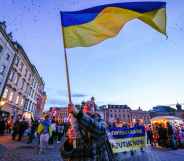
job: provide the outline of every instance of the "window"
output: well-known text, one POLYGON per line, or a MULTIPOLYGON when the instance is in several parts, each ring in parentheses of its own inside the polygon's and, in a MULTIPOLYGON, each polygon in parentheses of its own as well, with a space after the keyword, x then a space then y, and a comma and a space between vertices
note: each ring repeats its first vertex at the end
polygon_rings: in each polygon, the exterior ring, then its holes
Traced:
POLYGON ((22 84, 21 89, 25 88, 24 87, 25 81, 26 80, 22 79, 22 84))
POLYGON ((17 74, 15 74, 14 84, 15 83, 17 85, 19 81, 19 78, 17 74))
POLYGON ((27 84, 25 82, 24 85, 23 89, 25 92, 27 88, 27 84))
POLYGON ((9 81, 10 79, 12 81, 14 76, 14 72, 12 70, 9 77, 9 81))
POLYGON ((10 56, 7 52, 6 59, 8 62, 10 60, 10 56))
POLYGON ((32 80, 31 79, 31 74, 29 74, 29 78, 28 81, 32 80))
POLYGON ((29 111, 31 111, 32 107, 32 102, 30 102, 29 107, 29 111))
POLYGON ((36 82, 35 80, 34 87, 35 88, 37 83, 36 82))
POLYGON ((0 52, 2 52, 3 48, 2 44, 1 46, 0 44, 0 52))
POLYGON ((9 91, 6 87, 5 90, 3 94, 3 98, 7 98, 8 96, 8 91, 9 91))
POLYGON ((24 99, 22 97, 20 105, 23 106, 24 102, 24 99))
POLYGON ((23 62, 21 62, 20 67, 20 71, 22 72, 24 66, 23 62))
POLYGON ((13 100, 13 96, 14 94, 15 93, 11 92, 8 100, 11 101, 13 100))
POLYGON ((20 58, 18 57, 16 57, 15 61, 15 65, 18 66, 20 61, 20 58))
POLYGON ((16 104, 20 103, 19 102, 19 98, 21 97, 17 96, 16 100, 16 104))
POLYGON ((25 92, 28 93, 29 88, 29 84, 26 84, 26 87, 25 92))
POLYGON ((28 70, 25 68, 25 79, 27 76, 28 70))
POLYGON ((32 96, 33 90, 31 88, 29 96, 32 96))
POLYGON ((34 112, 34 106, 33 104, 32 109, 31 111, 34 112))
POLYGON ((3 75, 5 71, 6 67, 5 65, 2 65, 0 69, 0 74, 3 75))

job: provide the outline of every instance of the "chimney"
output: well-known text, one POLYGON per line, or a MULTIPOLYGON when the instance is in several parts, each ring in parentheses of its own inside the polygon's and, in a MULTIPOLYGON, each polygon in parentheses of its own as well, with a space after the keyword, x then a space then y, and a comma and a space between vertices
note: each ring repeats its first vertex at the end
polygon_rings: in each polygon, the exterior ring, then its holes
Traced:
POLYGON ((11 32, 9 33, 8 34, 9 39, 10 37, 10 40, 13 40, 12 32, 11 32))
POLYGON ((2 27, 5 32, 6 30, 6 21, 2 21, 1 23, 0 21, 0 26, 2 27))

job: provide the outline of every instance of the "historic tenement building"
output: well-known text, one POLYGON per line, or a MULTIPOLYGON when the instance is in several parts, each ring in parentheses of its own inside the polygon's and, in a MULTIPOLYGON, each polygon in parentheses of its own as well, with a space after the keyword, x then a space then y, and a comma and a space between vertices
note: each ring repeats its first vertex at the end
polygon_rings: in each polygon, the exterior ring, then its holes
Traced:
POLYGON ((5 103, 1 109, 6 112, 13 116, 22 115, 23 115, 28 118, 29 118, 34 115, 39 117, 43 111, 46 99, 46 94, 44 91, 44 87, 45 85, 43 80, 36 68, 31 62, 22 46, 17 42, 12 42, 14 41, 10 40, 14 53, 15 51, 14 56, 11 56, 12 62, 9 68, 10 68, 6 77, 6 81, 3 88, 2 93, 2 98, 5 102, 5 103))
POLYGON ((132 110, 128 105, 106 105, 101 107, 100 106, 101 111, 104 111, 104 117, 106 122, 108 123, 112 123, 117 121, 117 120, 123 123, 125 123, 132 124, 138 120, 140 121, 140 123, 146 124, 150 123, 150 115, 148 111, 144 111, 140 108, 136 110, 132 110))
POLYGON ((2 101, 2 96, 3 92, 7 79, 12 63, 15 55, 16 49, 14 46, 14 44, 12 42, 12 37, 10 32, 9 35, 6 31, 6 26, 5 22, 0 22, 0 99, 1 99, 0 101, 2 101))

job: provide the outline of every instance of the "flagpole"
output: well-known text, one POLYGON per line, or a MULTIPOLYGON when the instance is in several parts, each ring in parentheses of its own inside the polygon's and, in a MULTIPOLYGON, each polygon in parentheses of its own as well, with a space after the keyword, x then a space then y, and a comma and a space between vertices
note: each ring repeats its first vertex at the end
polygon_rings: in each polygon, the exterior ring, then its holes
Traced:
MULTIPOLYGON (((70 80, 69 75, 68 62, 66 49, 64 46, 64 50, 65 62, 65 67, 66 73, 67 83, 68 97, 69 103, 71 106, 72 102, 71 95, 70 80)), ((64 42, 64 37, 63 40, 64 42)))
MULTIPOLYGON (((68 107, 68 116, 70 119, 72 125, 72 129, 73 129, 75 134, 75 138, 73 138, 73 148, 76 148, 77 146, 77 139, 79 136, 78 125, 76 121, 76 120, 73 115, 69 113, 69 109, 70 107, 75 108, 71 106, 73 106, 71 96, 71 90, 70 85, 69 70, 68 65, 67 52, 65 47, 64 34, 63 25, 61 25, 62 27, 62 36, 64 47, 65 64, 66 75, 67 81, 68 97, 69 102, 68 107)), ((60 13, 61 15, 62 18, 62 13, 60 13)))
MULTIPOLYGON (((72 103, 71 94, 70 82, 69 71, 68 65, 67 52, 65 46, 64 36, 64 32, 62 24, 61 23, 62 33, 62 37, 64 48, 63 46, 64 50, 65 64, 65 68, 67 83, 68 97, 69 105, 73 104, 72 103)), ((62 12, 61 15, 62 17, 62 12)))

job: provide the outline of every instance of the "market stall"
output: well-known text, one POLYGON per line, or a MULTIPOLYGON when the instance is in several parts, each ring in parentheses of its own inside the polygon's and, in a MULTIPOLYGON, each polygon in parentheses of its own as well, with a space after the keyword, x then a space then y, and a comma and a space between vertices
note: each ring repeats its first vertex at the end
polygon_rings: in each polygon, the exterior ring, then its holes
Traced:
POLYGON ((184 123, 182 119, 178 117, 172 116, 158 116, 160 117, 155 117, 151 119, 152 129, 153 139, 153 143, 154 141, 155 145, 157 144, 162 147, 170 147, 175 149, 184 146, 184 123))
POLYGON ((151 119, 151 124, 154 125, 158 124, 159 126, 161 124, 165 126, 163 127, 166 127, 168 122, 173 125, 178 125, 183 124, 183 120, 181 118, 174 116, 157 116, 159 117, 155 117, 151 119))

